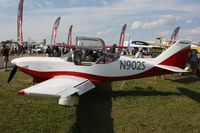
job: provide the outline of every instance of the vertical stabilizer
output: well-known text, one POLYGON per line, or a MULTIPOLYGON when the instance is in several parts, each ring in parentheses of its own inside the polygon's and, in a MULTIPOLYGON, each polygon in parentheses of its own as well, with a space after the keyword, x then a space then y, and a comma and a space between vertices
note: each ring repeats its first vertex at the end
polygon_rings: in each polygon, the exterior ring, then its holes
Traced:
POLYGON ((155 64, 160 65, 172 66, 182 68, 180 69, 184 69, 186 65, 188 59, 188 55, 190 50, 191 42, 193 41, 185 40, 180 40, 175 43, 175 44, 171 46, 157 57, 155 59, 154 57, 155 64))

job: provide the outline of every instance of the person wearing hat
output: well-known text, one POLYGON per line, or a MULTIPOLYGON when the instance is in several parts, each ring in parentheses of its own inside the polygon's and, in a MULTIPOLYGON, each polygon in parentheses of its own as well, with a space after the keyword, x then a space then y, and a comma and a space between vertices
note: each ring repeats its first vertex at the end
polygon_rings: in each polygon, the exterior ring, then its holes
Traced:
POLYGON ((138 51, 135 56, 135 58, 144 58, 143 55, 143 49, 140 47, 138 50, 138 51))

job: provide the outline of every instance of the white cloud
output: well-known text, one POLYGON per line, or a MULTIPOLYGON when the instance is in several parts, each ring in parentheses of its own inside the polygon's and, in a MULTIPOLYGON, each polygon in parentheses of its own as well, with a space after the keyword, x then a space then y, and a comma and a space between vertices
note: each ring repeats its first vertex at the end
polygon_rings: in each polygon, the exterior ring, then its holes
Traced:
POLYGON ((142 27, 143 23, 144 22, 138 21, 134 21, 131 27, 131 29, 137 29, 142 27))
POLYGON ((169 38, 170 32, 171 31, 160 31, 162 32, 157 32, 156 35, 160 37, 164 37, 169 38))
POLYGON ((199 36, 200 38, 200 27, 194 27, 196 28, 187 29, 183 29, 181 33, 180 31, 180 35, 181 37, 179 38, 190 39, 194 41, 200 41, 199 36))
POLYGON ((186 20, 186 23, 189 24, 193 22, 191 19, 190 20, 186 20))
POLYGON ((46 1, 48 0, 44 1, 44 4, 49 5, 53 5, 53 1, 48 1, 50 0, 46 1))
POLYGON ((16 4, 16 0, 0 0, 0 6, 1 8, 10 6, 14 4, 15 2, 16 4))
MULTIPOLYGON (((184 23, 189 23, 188 27, 193 24, 192 21, 194 22, 199 21, 199 10, 200 4, 194 3, 189 3, 185 4, 182 0, 169 0, 164 2, 161 0, 119 0, 110 3, 109 0, 105 0, 103 6, 88 6, 84 4, 86 6, 80 6, 82 1, 78 0, 75 0, 76 2, 72 0, 30 0, 24 0, 24 31, 25 37, 32 37, 35 39, 40 40, 45 37, 51 38, 50 37, 53 23, 58 16, 62 17, 58 33, 58 37, 59 41, 65 41, 67 36, 68 26, 73 23, 74 27, 74 34, 90 36, 88 35, 97 35, 103 38, 106 34, 109 41, 115 41, 115 35, 118 40, 120 29, 123 24, 127 23, 129 28, 129 23, 131 29, 139 29, 137 28, 149 29, 149 35, 142 36, 142 38, 152 37, 153 33, 155 33, 154 29, 157 28, 158 32, 162 32, 158 29, 160 28, 164 31, 168 30, 172 26, 179 25, 182 20, 184 23), (63 2, 63 1, 67 2, 80 3, 78 7, 76 4, 67 8, 57 6, 59 5, 58 2, 63 2), (173 11, 173 15, 165 15, 167 14, 171 14, 173 11), (112 29, 112 31, 106 30, 107 29, 112 29), (57 4, 54 4, 55 1, 57 4)), ((13 14, 6 15, 11 11, 8 7, 5 13, 2 13, 0 19, 0 29, 3 29, 4 32, 0 33, 0 41, 4 38, 15 38, 16 34, 16 11, 18 3, 18 0, 0 0, 0 7, 6 5, 16 7, 11 9, 13 14), (13 22, 5 23, 11 20, 12 17, 13 22), (5 27, 13 27, 14 29, 9 28, 5 29, 5 27), (14 6, 12 2, 15 2, 14 6), (10 19, 8 20, 8 16, 10 19)), ((2 12, 1 7, 0 12, 2 12)))
POLYGON ((148 22, 136 21, 134 21, 131 27, 132 29, 136 29, 141 28, 148 29, 159 28, 170 25, 174 24, 181 19, 179 18, 181 17, 170 15, 163 15, 165 16, 161 16, 158 18, 155 17, 154 19, 156 19, 156 20, 148 22))
POLYGON ((112 30, 113 29, 106 29, 108 30, 99 31, 95 34, 98 36, 104 36, 109 34, 112 30))
POLYGON ((195 27, 197 28, 191 29, 189 30, 189 34, 194 35, 196 35, 200 36, 200 27, 195 27))
POLYGON ((150 22, 144 23, 142 27, 143 28, 149 28, 147 29, 158 28, 163 27, 167 25, 170 25, 176 23, 179 19, 179 17, 171 15, 164 15, 166 16, 162 16, 157 20, 150 22))

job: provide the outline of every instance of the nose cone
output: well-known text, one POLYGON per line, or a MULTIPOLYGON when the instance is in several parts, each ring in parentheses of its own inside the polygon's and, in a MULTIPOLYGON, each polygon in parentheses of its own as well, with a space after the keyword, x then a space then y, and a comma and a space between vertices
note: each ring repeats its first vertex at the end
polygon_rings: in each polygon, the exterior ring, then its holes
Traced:
POLYGON ((22 62, 24 62, 24 58, 26 57, 21 57, 23 58, 16 58, 12 60, 11 59, 11 63, 17 65, 22 62))
POLYGON ((16 64, 18 59, 15 59, 11 60, 11 62, 12 64, 16 64))

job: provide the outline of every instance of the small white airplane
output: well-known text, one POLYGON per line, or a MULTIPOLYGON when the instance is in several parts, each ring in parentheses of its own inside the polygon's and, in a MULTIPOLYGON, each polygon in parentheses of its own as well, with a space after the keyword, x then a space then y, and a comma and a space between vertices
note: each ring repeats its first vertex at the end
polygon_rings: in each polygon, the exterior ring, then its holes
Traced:
POLYGON ((189 51, 190 51, 191 41, 185 40, 179 40, 156 58, 132 58, 116 54, 108 53, 104 53, 90 50, 90 55, 92 51, 96 58, 91 61, 85 61, 83 58, 83 50, 76 50, 69 53, 62 58, 52 57, 24 57, 13 59, 11 62, 16 65, 11 72, 9 77, 8 82, 10 82, 18 68, 23 72, 33 77, 35 81, 44 81, 25 89, 19 91, 18 94, 23 96, 25 95, 48 96, 54 96, 59 97, 59 104, 62 105, 71 106, 72 102, 71 95, 75 93, 81 95, 90 90, 95 88, 95 83, 111 81, 126 80, 141 78, 172 73, 178 72, 186 72, 184 69, 186 65, 187 60, 189 51))

